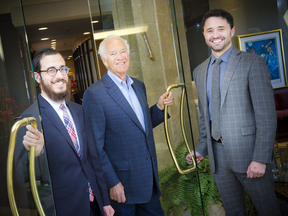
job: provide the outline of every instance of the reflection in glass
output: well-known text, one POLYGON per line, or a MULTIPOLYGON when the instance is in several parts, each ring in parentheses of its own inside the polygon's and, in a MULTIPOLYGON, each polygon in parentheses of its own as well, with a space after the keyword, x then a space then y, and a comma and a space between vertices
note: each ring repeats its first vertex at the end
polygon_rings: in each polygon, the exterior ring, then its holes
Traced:
MULTIPOLYGON (((8 146, 11 128, 14 123, 25 116, 26 110, 31 104, 35 102, 35 108, 32 113, 37 116, 40 129, 41 131, 41 125, 39 111, 36 99, 37 92, 32 75, 32 71, 30 53, 26 40, 27 36, 23 16, 23 12, 19 1, 12 1, 4 7, 1 3, 1 11, 10 11, 10 13, 0 14, 0 95, 0 150, 1 154, 0 173, 0 198, 1 202, 0 207, 2 212, 6 215, 11 215, 10 205, 8 199, 6 176, 8 146)), ((21 127, 17 136, 13 166, 13 177, 15 198, 18 209, 19 215, 29 215, 38 214, 32 197, 28 168, 28 152, 23 146, 22 141, 25 131, 25 127, 21 127)), ((35 170, 37 174, 36 179, 38 183, 38 188, 40 197, 43 207, 48 215, 55 215, 51 184, 47 163, 46 154, 41 158, 36 158, 36 163, 35 170)))

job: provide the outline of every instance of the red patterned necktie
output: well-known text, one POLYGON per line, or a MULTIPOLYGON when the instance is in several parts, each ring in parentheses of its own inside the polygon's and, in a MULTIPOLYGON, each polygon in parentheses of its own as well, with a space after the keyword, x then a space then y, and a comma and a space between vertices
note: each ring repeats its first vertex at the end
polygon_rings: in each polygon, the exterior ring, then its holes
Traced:
MULTIPOLYGON (((60 108, 63 112, 63 115, 65 126, 70 137, 76 150, 77 154, 81 161, 81 157, 80 146, 79 146, 75 131, 73 124, 68 115, 67 110, 65 105, 61 104, 60 107, 60 108)), ((89 197, 91 202, 93 202, 94 198, 94 195, 90 182, 88 182, 89 192, 89 197)))

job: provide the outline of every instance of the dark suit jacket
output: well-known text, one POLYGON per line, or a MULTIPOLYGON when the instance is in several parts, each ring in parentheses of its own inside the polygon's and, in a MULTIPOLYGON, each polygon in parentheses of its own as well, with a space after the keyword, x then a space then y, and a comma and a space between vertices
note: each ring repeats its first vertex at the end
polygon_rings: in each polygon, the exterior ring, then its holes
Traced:
POLYGON ((164 121, 164 113, 155 105, 149 109, 147 102, 145 85, 139 80, 132 78, 134 82, 132 86, 136 93, 142 107, 145 120, 146 131, 144 131, 136 115, 126 99, 117 86, 106 73, 103 78, 89 87, 85 92, 83 105, 91 126, 93 135, 96 141, 97 149, 101 156, 102 167, 104 172, 108 189, 112 188, 120 182, 123 184, 125 192, 127 204, 144 203, 149 201, 152 195, 153 183, 153 177, 154 177, 159 194, 158 171, 155 145, 153 135, 153 128, 164 121))
MULTIPOLYGON (((95 143, 90 129, 86 120, 82 106, 72 102, 67 102, 67 106, 71 113, 76 126, 81 149, 81 160, 79 159, 71 139, 63 123, 51 105, 40 95, 38 96, 39 102, 46 148, 52 184, 54 198, 57 214, 61 216, 65 215, 69 216, 74 215, 90 215, 90 204, 88 190, 88 180, 90 181, 96 200, 103 215, 103 206, 110 205, 109 196, 99 158, 95 147, 95 143)), ((32 112, 37 109, 37 103, 35 102, 20 116, 24 118, 32 116, 39 120, 38 112, 32 112)), ((37 159, 41 159, 42 155, 37 159)))
MULTIPOLYGON (((235 172, 245 173, 252 160, 269 164, 274 164, 273 151, 277 123, 275 105, 273 97, 273 89, 271 84, 270 75, 264 59, 257 55, 239 51, 239 49, 233 48, 226 69, 222 85, 221 94, 221 106, 220 110, 221 132, 224 144, 225 152, 228 158, 231 167, 235 172)), ((197 150, 205 155, 209 154, 211 169, 215 173, 215 165, 210 131, 210 125, 206 87, 207 68, 210 58, 208 58, 194 70, 193 74, 198 94, 199 106, 201 114, 200 121, 200 135, 197 150)))

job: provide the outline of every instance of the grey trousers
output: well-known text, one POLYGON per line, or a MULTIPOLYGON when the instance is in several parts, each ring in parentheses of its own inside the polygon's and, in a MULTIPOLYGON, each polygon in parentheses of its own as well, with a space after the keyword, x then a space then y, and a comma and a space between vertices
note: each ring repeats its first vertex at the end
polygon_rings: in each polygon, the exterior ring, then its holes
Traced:
POLYGON ((221 196, 224 205, 225 211, 227 216, 239 216, 246 215, 246 203, 244 189, 245 188, 249 194, 260 216, 281 216, 279 205, 274 189, 274 181, 272 173, 272 167, 267 164, 265 175, 259 178, 247 178, 247 173, 238 173, 233 171, 230 167, 225 152, 224 147, 221 143, 213 141, 213 149, 215 161, 215 170, 214 177, 216 184, 221 196))

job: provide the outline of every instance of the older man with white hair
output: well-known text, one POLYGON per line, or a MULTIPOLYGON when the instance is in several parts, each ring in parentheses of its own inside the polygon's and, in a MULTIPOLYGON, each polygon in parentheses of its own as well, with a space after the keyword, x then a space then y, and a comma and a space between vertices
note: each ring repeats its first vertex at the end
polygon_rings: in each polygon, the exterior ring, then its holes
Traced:
POLYGON ((127 73, 129 66, 129 46, 125 39, 118 36, 109 36, 102 41, 99 47, 99 53, 107 71, 103 78, 92 85, 85 92, 83 105, 89 120, 98 152, 100 156, 104 173, 110 196, 112 206, 115 210, 115 215, 155 215, 159 216, 164 214, 160 204, 159 197, 160 193, 157 162, 155 146, 153 134, 153 128, 163 122, 164 118, 163 110, 165 105, 171 106, 173 103, 173 98, 172 93, 165 93, 161 96, 156 104, 149 109, 146 96, 146 89, 144 83, 134 78, 129 77, 127 73))

